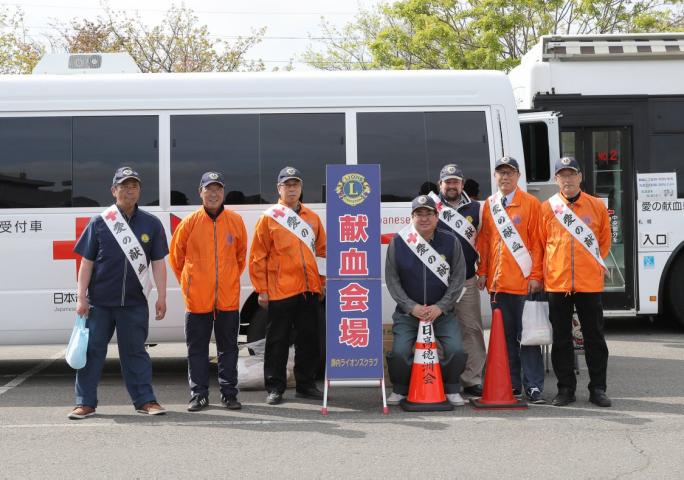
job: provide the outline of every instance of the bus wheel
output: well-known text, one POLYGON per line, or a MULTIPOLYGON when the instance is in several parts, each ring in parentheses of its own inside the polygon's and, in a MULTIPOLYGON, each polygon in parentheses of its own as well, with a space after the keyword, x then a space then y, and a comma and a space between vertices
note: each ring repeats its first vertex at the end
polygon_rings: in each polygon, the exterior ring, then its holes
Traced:
POLYGON ((250 343, 265 338, 266 332, 267 311, 259 307, 253 313, 249 325, 247 333, 247 342, 250 343))
POLYGON ((253 342, 265 338, 267 312, 259 306, 257 301, 258 297, 257 293, 253 292, 244 303, 240 312, 240 327, 239 334, 245 337, 247 342, 253 342))
POLYGON ((682 287, 684 284, 684 253, 680 253, 671 265, 669 269, 668 281, 666 286, 667 292, 667 297, 670 314, 674 317, 671 319, 684 328, 684 295, 682 295, 682 287))

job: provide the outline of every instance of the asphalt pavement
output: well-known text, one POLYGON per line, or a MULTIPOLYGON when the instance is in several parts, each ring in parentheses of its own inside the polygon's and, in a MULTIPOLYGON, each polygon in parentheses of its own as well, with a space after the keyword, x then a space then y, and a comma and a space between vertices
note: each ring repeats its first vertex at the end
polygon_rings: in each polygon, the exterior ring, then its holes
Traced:
MULTIPOLYGON (((264 391, 244 391, 239 395, 244 407, 242 411, 229 411, 220 405, 216 381, 212 383, 211 407, 197 414, 185 411, 188 395, 183 344, 160 345, 149 349, 154 363, 154 387, 159 400, 169 411, 168 415, 151 417, 135 413, 121 380, 115 346, 111 346, 100 388, 97 415, 79 422, 66 419, 73 404, 73 373, 61 355, 62 348, 56 346, 0 347, 0 478, 392 478, 641 479, 645 478, 678 479, 684 477, 684 331, 642 321, 610 319, 607 332, 610 355, 608 377, 613 408, 599 408, 588 402, 586 365, 580 356, 577 402, 565 408, 533 404, 525 411, 480 411, 467 406, 443 413, 407 413, 394 406, 383 416, 380 388, 333 387, 330 391, 330 415, 321 416, 319 402, 294 398, 294 390, 288 390, 283 405, 266 406, 264 391)), ((555 394, 555 378, 552 371, 547 374, 544 396, 549 401, 555 394)))

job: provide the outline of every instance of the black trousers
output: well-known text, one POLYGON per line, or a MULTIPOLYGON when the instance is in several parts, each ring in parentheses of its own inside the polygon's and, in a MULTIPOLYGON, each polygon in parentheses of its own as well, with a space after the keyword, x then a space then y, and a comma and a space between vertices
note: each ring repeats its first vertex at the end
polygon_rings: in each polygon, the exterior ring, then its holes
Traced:
POLYGON ((572 323, 573 307, 576 308, 584 340, 585 355, 590 379, 588 387, 590 391, 597 389, 606 390, 607 363, 609 354, 603 331, 604 324, 602 303, 600 293, 553 293, 549 292, 549 315, 553 330, 552 363, 554 371, 558 381, 557 385, 559 390, 567 390, 575 392, 577 381, 574 371, 574 349, 572 335, 572 323))
POLYGON ((217 311, 213 313, 198 314, 186 312, 185 330, 188 353, 188 377, 192 396, 207 396, 209 388, 209 347, 212 331, 214 332, 217 347, 218 361, 218 380, 221 393, 226 397, 234 397, 238 394, 237 384, 238 338, 239 320, 238 310, 233 311, 217 311))
POLYGON ((315 386, 315 376, 317 371, 319 359, 318 314, 319 294, 307 292, 280 300, 269 301, 266 331, 266 339, 264 365, 265 388, 269 392, 283 393, 287 387, 286 370, 290 341, 290 337, 293 326, 295 330, 295 347, 294 372, 297 388, 303 389, 315 386))

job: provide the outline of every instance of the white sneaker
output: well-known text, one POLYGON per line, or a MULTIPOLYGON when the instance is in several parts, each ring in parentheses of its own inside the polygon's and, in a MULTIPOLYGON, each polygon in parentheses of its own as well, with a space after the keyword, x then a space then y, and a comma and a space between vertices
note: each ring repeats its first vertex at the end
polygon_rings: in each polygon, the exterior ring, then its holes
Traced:
POLYGON ((465 404, 464 400, 459 393, 453 393, 451 394, 447 394, 446 396, 449 403, 455 406, 464 406, 465 404))
POLYGON ((399 405, 400 401, 406 398, 406 396, 393 392, 392 392, 390 396, 387 399, 387 404, 390 405, 399 405))

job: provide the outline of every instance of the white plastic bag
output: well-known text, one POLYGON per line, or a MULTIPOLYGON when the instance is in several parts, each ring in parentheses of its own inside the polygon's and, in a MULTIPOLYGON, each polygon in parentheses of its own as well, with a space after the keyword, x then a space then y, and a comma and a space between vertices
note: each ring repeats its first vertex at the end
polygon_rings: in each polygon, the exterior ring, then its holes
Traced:
MULTIPOLYGON (((240 390, 262 390, 265 388, 264 379, 264 361, 265 339, 261 339, 241 346, 241 350, 251 351, 249 355, 245 355, 241 354, 238 358, 238 383, 237 385, 240 390)), ((294 347, 290 347, 289 352, 287 366, 287 374, 288 386, 294 386, 294 375, 293 371, 294 365, 294 347)))
POLYGON ((552 327, 549 318, 549 309, 548 302, 541 296, 530 295, 525 302, 522 318, 522 324, 521 345, 533 346, 536 345, 548 345, 552 344, 552 327))

